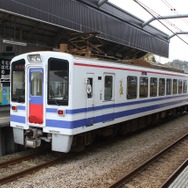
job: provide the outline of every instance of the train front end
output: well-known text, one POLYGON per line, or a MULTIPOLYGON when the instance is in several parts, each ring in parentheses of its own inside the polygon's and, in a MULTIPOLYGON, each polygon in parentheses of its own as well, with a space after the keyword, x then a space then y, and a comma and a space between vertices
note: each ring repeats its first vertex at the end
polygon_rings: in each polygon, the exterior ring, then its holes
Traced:
POLYGON ((27 147, 34 148, 39 147, 43 141, 51 143, 52 151, 69 152, 72 144, 73 136, 71 135, 71 131, 63 127, 63 123, 68 118, 65 113, 69 105, 69 60, 71 56, 67 54, 55 52, 39 52, 37 53, 30 53, 17 56, 11 62, 11 98, 10 121, 10 125, 13 129, 14 139, 15 143, 23 145, 27 147))

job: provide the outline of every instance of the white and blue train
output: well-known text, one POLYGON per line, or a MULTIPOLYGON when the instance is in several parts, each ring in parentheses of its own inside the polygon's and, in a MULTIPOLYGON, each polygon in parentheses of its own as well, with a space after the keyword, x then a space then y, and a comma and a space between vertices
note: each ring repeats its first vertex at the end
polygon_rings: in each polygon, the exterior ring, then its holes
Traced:
POLYGON ((90 144, 95 136, 100 135, 113 135, 118 132, 125 133, 129 131, 139 129, 168 116, 187 110, 188 100, 188 92, 187 88, 188 74, 183 73, 144 67, 115 62, 106 61, 92 58, 77 57, 67 53, 45 51, 28 53, 14 57, 11 62, 11 97, 10 124, 13 129, 15 143, 27 146, 33 148, 40 146, 42 141, 50 142, 52 150, 63 152, 69 152, 72 146, 80 145, 86 145, 90 144))

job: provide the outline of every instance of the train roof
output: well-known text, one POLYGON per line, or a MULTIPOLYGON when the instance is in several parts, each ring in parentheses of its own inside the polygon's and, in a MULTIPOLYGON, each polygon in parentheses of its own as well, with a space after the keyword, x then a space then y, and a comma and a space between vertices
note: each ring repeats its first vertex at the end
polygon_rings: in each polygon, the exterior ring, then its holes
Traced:
POLYGON ((131 59, 127 60, 123 60, 122 63, 133 65, 138 66, 144 67, 157 69, 175 72, 185 73, 183 69, 181 69, 174 67, 165 65, 157 62, 147 61, 143 59, 131 59))
POLYGON ((165 71, 170 71, 174 72, 185 73, 183 69, 181 69, 167 65, 162 64, 157 62, 148 61, 144 59, 129 59, 123 60, 117 59, 113 57, 105 56, 100 56, 99 58, 95 57, 92 58, 91 53, 90 55, 82 56, 76 55, 72 55, 75 57, 82 58, 86 58, 93 59, 101 61, 114 63, 121 64, 131 65, 136 66, 149 68, 162 70, 165 71))
POLYGON ((50 57, 50 53, 60 57, 60 56, 64 54, 67 58, 71 58, 87 60, 95 60, 95 62, 96 64, 96 61, 100 61, 100 63, 104 62, 108 63, 119 64, 123 64, 127 65, 136 66, 142 68, 144 67, 152 69, 157 69, 165 71, 177 72, 186 74, 183 69, 179 69, 174 67, 165 65, 160 63, 149 61, 142 59, 134 59, 122 60, 116 59, 112 57, 104 57, 106 56, 100 57, 93 57, 87 54, 84 56, 76 55, 69 53, 58 51, 35 51, 33 52, 25 53, 14 57, 12 60, 13 61, 19 60, 18 59, 28 55, 29 54, 48 54, 50 57))

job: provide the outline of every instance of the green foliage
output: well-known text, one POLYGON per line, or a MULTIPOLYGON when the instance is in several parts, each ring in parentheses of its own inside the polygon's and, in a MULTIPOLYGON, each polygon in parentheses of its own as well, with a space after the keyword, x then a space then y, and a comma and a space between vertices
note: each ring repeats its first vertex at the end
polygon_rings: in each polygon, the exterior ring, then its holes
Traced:
POLYGON ((166 63, 165 65, 171 66, 174 67, 185 70, 188 70, 188 61, 182 61, 177 59, 175 60, 174 60, 171 62, 166 63))

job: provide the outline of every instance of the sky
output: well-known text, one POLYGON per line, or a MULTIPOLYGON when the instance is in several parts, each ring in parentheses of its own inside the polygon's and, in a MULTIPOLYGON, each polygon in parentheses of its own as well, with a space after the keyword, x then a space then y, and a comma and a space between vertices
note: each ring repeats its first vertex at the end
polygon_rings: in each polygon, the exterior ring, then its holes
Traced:
MULTIPOLYGON (((188 0, 134 0, 108 0, 108 2, 112 3, 124 10, 132 14, 145 22, 151 19, 153 16, 141 7, 143 6, 153 14, 153 15, 158 16, 162 16, 183 15, 188 15, 188 0)), ((188 61, 188 34, 182 34, 177 36, 181 37, 179 38, 176 36, 171 38, 170 40, 169 47, 169 57, 167 58, 156 56, 155 56, 157 61, 163 63, 164 63, 178 59, 184 61, 188 61), (182 38, 185 42, 181 41, 182 38)), ((170 36, 174 33, 179 32, 188 32, 188 17, 186 18, 172 19, 164 20, 160 20, 163 24, 156 20, 149 24, 159 29, 165 33, 170 36), (165 28, 166 25, 169 29, 165 28), (165 26, 162 25, 164 24, 165 26)))

